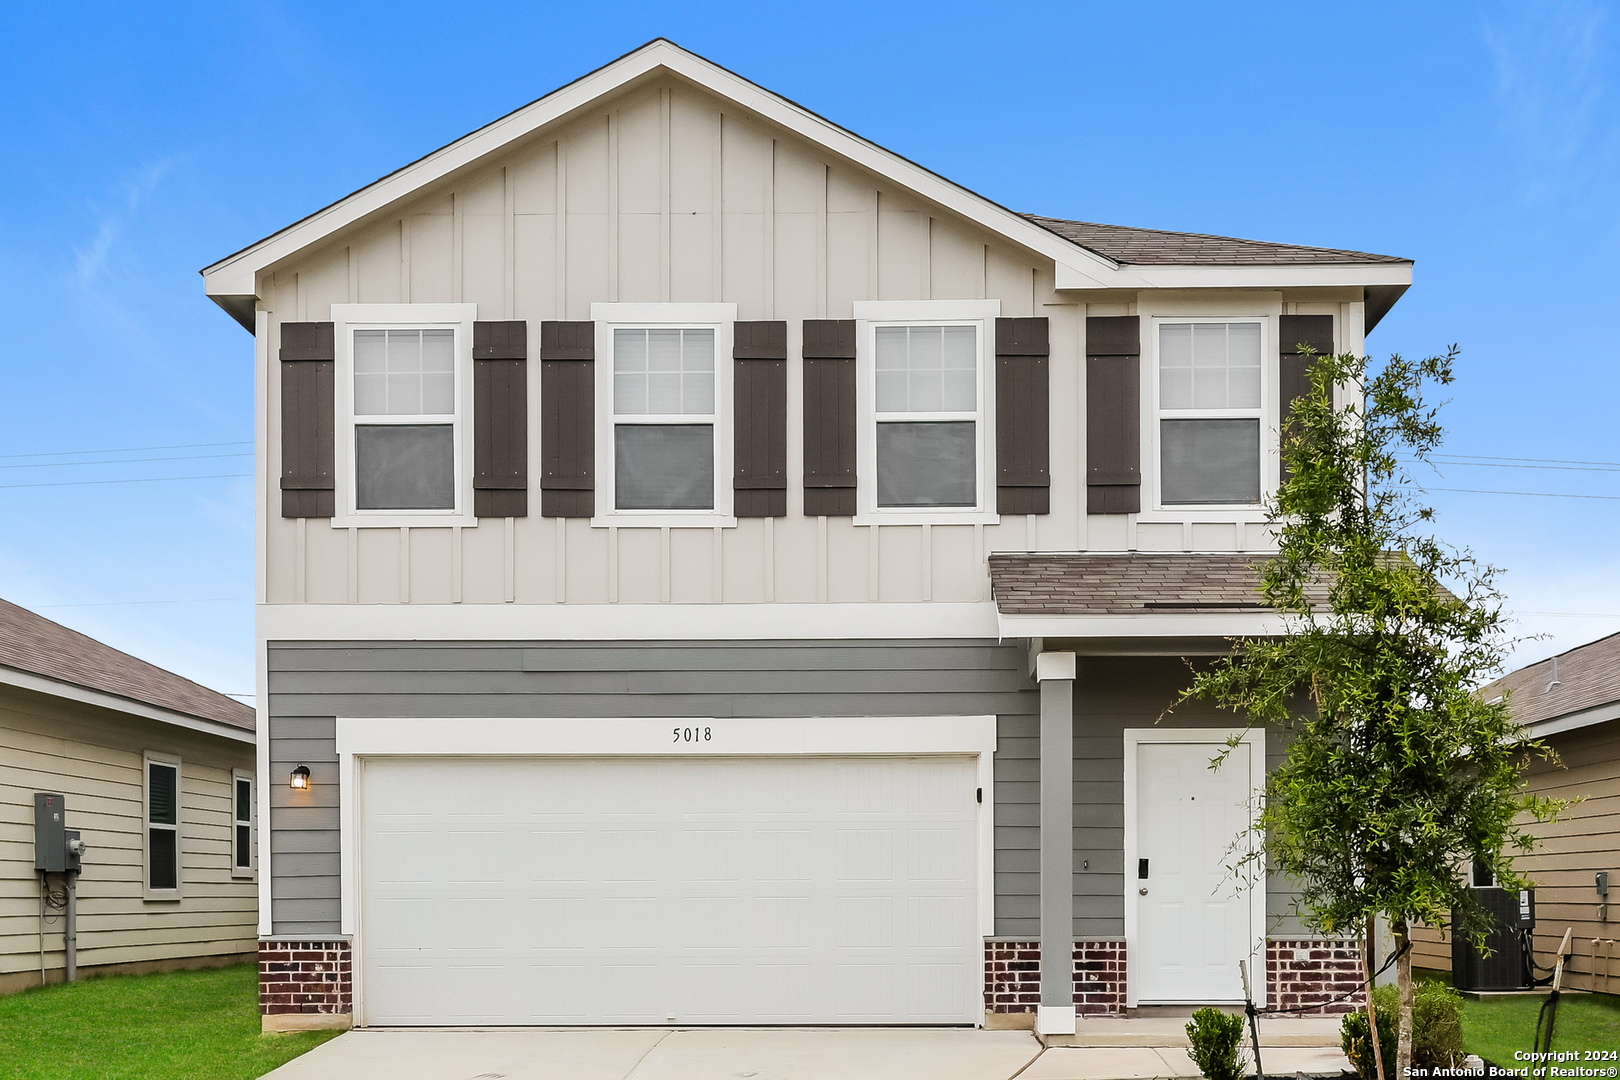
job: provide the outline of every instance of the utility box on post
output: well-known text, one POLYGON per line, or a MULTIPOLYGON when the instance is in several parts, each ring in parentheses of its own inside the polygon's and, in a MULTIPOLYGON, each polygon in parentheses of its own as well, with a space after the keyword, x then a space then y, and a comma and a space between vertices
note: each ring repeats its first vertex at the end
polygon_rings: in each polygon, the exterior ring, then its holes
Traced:
POLYGON ((35 870, 50 873, 62 873, 68 870, 68 850, 64 800, 63 795, 48 793, 35 793, 35 870))

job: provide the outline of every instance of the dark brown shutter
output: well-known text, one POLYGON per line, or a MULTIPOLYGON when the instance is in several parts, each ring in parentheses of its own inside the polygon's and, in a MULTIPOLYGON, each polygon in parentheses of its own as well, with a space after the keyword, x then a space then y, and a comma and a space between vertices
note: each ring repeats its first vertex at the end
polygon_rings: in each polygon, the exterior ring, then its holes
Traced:
POLYGON ((546 322, 541 323, 541 515, 548 517, 591 517, 595 510, 594 481, 595 432, 594 397, 594 322, 546 322))
MULTIPOLYGON (((1293 403, 1310 392, 1308 357, 1299 350, 1302 345, 1311 348, 1317 356, 1334 354, 1333 321, 1332 315, 1282 315, 1280 321, 1279 395, 1279 425, 1286 440, 1293 403)), ((1283 478, 1287 479, 1289 473, 1284 465, 1283 478)))
POLYGON ((1050 514, 1049 448, 1050 444, 1049 323, 1046 317, 997 319, 995 324, 997 483, 997 512, 1001 514, 1050 514))
POLYGON ((1140 319, 1135 316, 1087 318, 1087 512, 1097 514, 1135 513, 1140 511, 1140 319))
POLYGON ((738 517, 782 517, 787 515, 786 446, 786 322, 738 322, 734 324, 734 514, 738 517))
POLYGON ((521 517, 527 515, 527 323, 523 321, 483 322, 474 322, 473 347, 474 379, 473 435, 474 439, 474 512, 476 517, 521 517))
POLYGON ((805 320, 803 325, 804 395, 804 513, 808 516, 853 516, 856 511, 856 356, 854 320, 805 320))
POLYGON ((334 477, 334 409, 335 331, 333 322, 290 322, 281 324, 281 400, 282 428, 281 513, 283 517, 333 517, 335 510, 334 477))

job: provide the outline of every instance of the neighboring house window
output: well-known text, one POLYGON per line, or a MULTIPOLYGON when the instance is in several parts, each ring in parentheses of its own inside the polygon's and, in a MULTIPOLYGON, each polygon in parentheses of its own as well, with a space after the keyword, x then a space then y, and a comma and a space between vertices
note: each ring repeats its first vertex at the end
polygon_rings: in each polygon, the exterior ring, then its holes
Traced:
POLYGON ((860 468, 863 518, 887 521, 958 521, 984 515, 994 489, 989 454, 995 443, 989 425, 991 388, 985 354, 997 302, 862 302, 855 313, 867 323, 857 345, 864 421, 860 468))
POLYGON ((338 354, 338 398, 337 457, 340 482, 347 488, 333 525, 441 524, 470 517, 469 471, 471 334, 476 305, 423 305, 336 305, 332 307, 338 354))
POLYGON ((144 807, 144 892, 147 899, 177 899, 180 894, 181 862, 179 827, 181 766, 180 759, 171 755, 149 752, 144 755, 143 803, 144 807))
POLYGON ((592 308, 598 336, 598 516, 624 524, 716 524, 732 524, 731 386, 733 305, 641 304, 597 304, 592 308))
POLYGON ((255 866, 253 779, 252 774, 241 770, 232 770, 232 809, 233 817, 232 840, 232 876, 250 876, 255 866))
POLYGON ((1263 323, 1259 320, 1168 320, 1157 323, 1157 384, 1160 506, 1170 507, 1258 507, 1262 491, 1263 323))

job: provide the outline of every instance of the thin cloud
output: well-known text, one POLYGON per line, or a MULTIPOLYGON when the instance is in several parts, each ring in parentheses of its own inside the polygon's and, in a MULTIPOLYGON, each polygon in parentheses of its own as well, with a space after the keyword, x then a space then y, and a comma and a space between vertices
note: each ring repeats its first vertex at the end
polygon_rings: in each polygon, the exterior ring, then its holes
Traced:
POLYGON ((101 214, 93 240, 83 248, 74 247, 75 265, 75 277, 81 287, 89 285, 104 269, 111 249, 129 221, 133 218, 143 202, 153 193, 164 175, 170 168, 171 161, 164 159, 143 166, 134 178, 124 185, 124 198, 121 206, 114 210, 101 214))
POLYGON ((1603 68, 1606 10, 1585 0, 1546 1, 1508 8, 1500 20, 1486 22, 1484 36, 1495 65, 1497 98, 1502 129, 1518 147, 1526 195, 1537 202, 1581 190, 1603 164, 1602 156, 1613 133, 1602 131, 1599 111, 1606 89, 1603 68))

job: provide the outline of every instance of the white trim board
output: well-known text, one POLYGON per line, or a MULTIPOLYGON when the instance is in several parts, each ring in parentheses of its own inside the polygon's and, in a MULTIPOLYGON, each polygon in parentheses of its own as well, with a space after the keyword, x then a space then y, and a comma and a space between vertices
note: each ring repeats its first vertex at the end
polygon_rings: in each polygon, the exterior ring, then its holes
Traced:
MULTIPOLYGON (((1256 800, 1264 789, 1266 770, 1264 728, 1214 728, 1126 728, 1123 733, 1124 831, 1124 865, 1127 871, 1138 861, 1138 841, 1135 808, 1137 799, 1136 750, 1142 744, 1193 744, 1209 746, 1213 751, 1235 735, 1250 748, 1248 787, 1256 800)), ((1256 882, 1250 902, 1250 955, 1251 985, 1258 984, 1254 999, 1257 1007, 1266 1008, 1267 990, 1265 976, 1267 887, 1266 865, 1262 860, 1256 872, 1256 882)), ((1136 879, 1128 872, 1123 877, 1122 887, 1127 952, 1139 938, 1136 898, 1132 893, 1136 879)), ((1138 1006, 1138 969, 1133 966, 1127 969, 1127 1008, 1138 1006)))
POLYGON ((1587 709, 1532 723, 1526 727, 1533 739, 1580 729, 1620 718, 1620 701, 1614 701, 1587 709))
POLYGON ((255 742, 255 732, 139 702, 113 694, 6 667, 0 666, 0 685, 6 685, 103 708, 140 718, 147 719, 206 734, 218 736, 235 742, 251 744, 255 742))
MULTIPOLYGON (((945 716, 941 717, 857 717, 780 719, 683 717, 606 719, 594 718, 336 718, 340 795, 340 887, 341 933, 350 937, 357 958, 360 952, 360 819, 359 763, 377 756, 713 757, 966 755, 976 757, 976 783, 983 796, 977 804, 977 935, 988 938, 994 932, 994 755, 998 741, 995 716, 945 716), (671 739, 671 733, 698 726, 712 727, 716 736, 705 743, 671 739)), ((355 964, 354 1014, 363 1015, 360 964, 355 964)))
POLYGON ((1279 635, 1286 631, 1286 618, 1274 612, 1240 611, 1165 614, 1047 615, 1006 615, 997 611, 998 636, 1003 639, 1044 638, 1061 639, 1065 638, 1268 637, 1279 635))
POLYGON ((351 605, 265 604, 257 608, 258 640, 779 640, 997 638, 996 605, 987 601, 963 603, 657 604, 604 604, 351 605))

